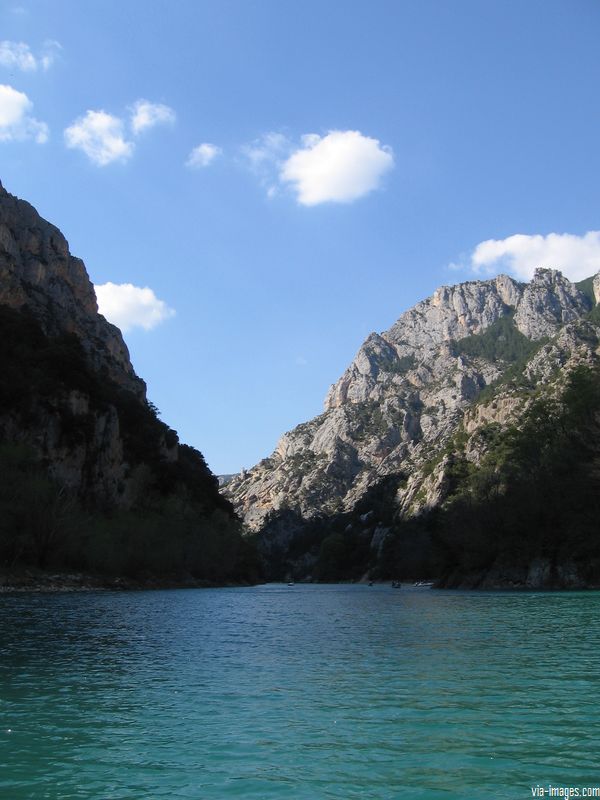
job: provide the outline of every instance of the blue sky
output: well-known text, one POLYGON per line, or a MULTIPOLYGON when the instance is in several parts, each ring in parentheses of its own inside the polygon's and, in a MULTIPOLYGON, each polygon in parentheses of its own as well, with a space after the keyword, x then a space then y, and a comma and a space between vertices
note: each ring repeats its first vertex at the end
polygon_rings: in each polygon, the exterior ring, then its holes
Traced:
POLYGON ((215 473, 235 472, 270 454, 280 434, 321 411, 323 398, 370 331, 388 328, 402 312, 440 285, 506 271, 526 279, 535 266, 556 266, 577 279, 600 269, 600 47, 600 4, 595 0, 473 2, 298 0, 120 0, 17 0, 0 3, 0 178, 9 191, 30 201, 67 236, 73 253, 83 258, 94 283, 104 289, 104 307, 132 326, 125 334, 136 370, 148 382, 148 396, 185 441, 201 449, 215 473))

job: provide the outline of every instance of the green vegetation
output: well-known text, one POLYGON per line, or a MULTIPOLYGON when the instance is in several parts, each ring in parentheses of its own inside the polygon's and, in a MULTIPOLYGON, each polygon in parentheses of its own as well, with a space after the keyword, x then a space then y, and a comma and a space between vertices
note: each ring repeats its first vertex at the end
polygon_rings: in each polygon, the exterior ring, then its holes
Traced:
POLYGON ((272 516, 264 530, 294 531, 291 539, 283 537, 280 550, 271 552, 271 578, 304 577, 308 563, 311 576, 320 581, 357 580, 367 572, 380 579, 438 578, 444 585, 458 585, 466 578, 477 582, 492 569, 509 570, 524 576, 534 559, 545 559, 552 572, 550 580, 559 585, 558 568, 572 562, 585 582, 600 583, 600 469, 600 370, 582 366, 569 375, 559 398, 538 393, 518 423, 505 430, 495 423, 477 432, 486 452, 477 465, 466 457, 467 434, 462 429, 428 465, 429 474, 444 459, 445 498, 441 506, 411 518, 400 518, 395 497, 406 476, 392 475, 383 479, 366 494, 352 511, 306 521, 293 512, 272 516), (374 535, 378 546, 370 546, 374 535))
POLYGON ((416 357, 412 354, 400 357, 381 357, 378 362, 379 367, 382 372, 403 375, 415 367, 416 363, 416 357))
POLYGON ((482 357, 494 363, 500 361, 512 364, 528 359, 537 348, 537 342, 530 340, 516 328, 512 312, 500 318, 481 333, 472 335, 456 341, 455 346, 456 355, 462 354, 472 357, 482 357))
POLYGON ((447 498, 442 507, 411 521, 399 523, 387 544, 382 569, 391 575, 401 571, 406 558, 413 555, 407 542, 407 532, 428 538, 427 568, 444 581, 456 582, 456 576, 483 573, 498 564, 520 567, 526 566, 535 558, 544 557, 554 566, 574 561, 589 581, 600 580, 600 539, 597 522, 600 511, 600 481, 597 466, 600 455, 600 373, 581 366, 571 374, 561 400, 543 397, 533 402, 519 424, 501 433, 494 427, 488 432, 489 450, 478 466, 468 462, 460 451, 456 452, 446 476, 449 482, 447 498))
POLYGON ((405 479, 405 475, 395 474, 383 478, 375 485, 369 489, 353 510, 305 520, 297 512, 289 510, 275 511, 268 516, 262 531, 258 545, 265 555, 266 578, 270 580, 280 580, 306 577, 307 564, 311 564, 311 576, 315 581, 359 580, 368 569, 375 569, 377 564, 377 550, 370 547, 374 530, 391 526, 395 512, 394 498, 399 486, 405 479))
POLYGON ((390 427, 382 412, 380 404, 376 401, 370 400, 349 405, 346 411, 351 418, 355 436, 357 440, 361 440, 367 437, 378 436, 383 436, 390 427))
POLYGON ((593 287, 593 281, 595 276, 591 276, 583 280, 575 283, 575 285, 588 299, 594 307, 596 303, 593 287))
POLYGON ((178 444, 177 434, 158 419, 157 409, 91 369, 82 346, 75 335, 46 336, 32 315, 0 306, 0 414, 10 415, 22 431, 44 431, 50 418, 58 427, 59 445, 67 449, 78 446, 94 459, 97 418, 117 415, 128 471, 127 480, 131 497, 126 504, 100 502, 92 480, 76 494, 51 479, 48 467, 28 447, 0 440, 0 566, 65 567, 136 578, 163 576, 175 580, 185 576, 217 583, 257 579, 259 575, 254 547, 242 537, 241 525, 230 505, 218 492, 218 484, 198 450, 178 444), (74 389, 87 399, 88 412, 74 414, 68 400, 74 389))
POLYGON ((600 304, 596 304, 592 309, 587 315, 587 319, 591 322, 596 325, 600 325, 600 304))

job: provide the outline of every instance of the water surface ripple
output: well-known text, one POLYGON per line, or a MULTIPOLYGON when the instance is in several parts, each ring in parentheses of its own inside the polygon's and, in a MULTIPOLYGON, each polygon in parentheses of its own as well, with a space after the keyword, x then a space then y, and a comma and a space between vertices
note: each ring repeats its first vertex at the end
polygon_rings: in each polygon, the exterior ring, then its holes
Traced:
POLYGON ((235 589, 0 596, 0 796, 9 800, 101 800, 261 798, 428 798, 531 798, 534 785, 600 786, 596 744, 600 741, 600 593, 467 593, 392 589, 386 586, 268 586, 235 589))

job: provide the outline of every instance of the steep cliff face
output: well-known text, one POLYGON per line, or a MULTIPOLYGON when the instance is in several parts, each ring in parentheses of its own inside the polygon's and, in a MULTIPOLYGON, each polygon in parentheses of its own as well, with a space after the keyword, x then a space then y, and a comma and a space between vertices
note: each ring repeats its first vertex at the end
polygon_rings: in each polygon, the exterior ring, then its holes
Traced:
MULTIPOLYGON (((30 445, 48 467, 49 474, 64 486, 102 502, 126 505, 130 500, 127 484, 132 468, 125 457, 118 412, 113 404, 99 401, 81 381, 83 371, 132 395, 145 405, 145 384, 135 373, 120 331, 99 314, 94 289, 82 261, 70 254, 67 241, 56 227, 43 219, 30 204, 9 194, 0 184, 0 305, 2 315, 4 363, 14 359, 18 370, 26 378, 17 398, 15 391, 0 409, 0 438, 30 445), (60 346, 65 350, 61 357, 72 362, 82 358, 78 378, 73 386, 73 375, 55 381, 42 391, 32 386, 31 360, 53 362, 61 359, 60 346), (10 316, 8 308, 17 313, 10 316)), ((5 384, 14 387, 21 375, 4 375, 5 384)))
POLYGON ((120 331, 99 314, 95 292, 82 261, 70 254, 68 244, 59 229, 42 218, 30 204, 9 194, 0 183, 0 304, 19 310, 27 309, 39 323, 45 334, 52 337, 62 333, 74 333, 81 342, 94 369, 143 399, 145 395, 145 384, 134 372, 120 331))
MULTIPOLYGON (((438 502, 444 491, 443 464, 424 477, 419 470, 448 442, 485 388, 500 382, 516 362, 538 381, 549 381, 557 366, 563 366, 571 359, 592 359, 594 347, 584 332, 592 324, 584 321, 594 303, 588 294, 554 270, 538 269, 530 284, 522 284, 505 275, 486 281, 475 281, 438 289, 431 297, 404 313, 388 331, 369 336, 348 368, 327 394, 324 414, 284 434, 272 456, 227 483, 226 492, 251 528, 260 529, 270 512, 289 510, 306 519, 352 510, 368 490, 384 478, 402 473, 410 476, 400 493, 399 505, 408 512, 438 502)), ((524 401, 502 396, 500 388, 496 402, 499 417, 517 413, 524 401)))
POLYGON ((29 204, 10 195, 0 186, 0 472, 0 569, 17 564, 45 566, 52 563, 92 569, 105 574, 190 576, 207 581, 246 580, 253 571, 251 551, 242 539, 237 518, 199 452, 179 442, 177 434, 157 418, 156 410, 146 399, 144 382, 135 374, 121 332, 99 315, 94 290, 81 260, 72 256, 61 231, 41 218, 29 204))

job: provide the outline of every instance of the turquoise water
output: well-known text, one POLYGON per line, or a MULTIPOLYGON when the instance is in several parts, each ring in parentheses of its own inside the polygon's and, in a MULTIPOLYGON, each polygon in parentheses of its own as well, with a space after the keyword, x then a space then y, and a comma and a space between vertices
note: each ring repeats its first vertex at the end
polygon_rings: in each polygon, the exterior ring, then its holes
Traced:
POLYGON ((597 751, 600 740, 600 593, 467 593, 357 586, 269 586, 236 589, 0 596, 0 797, 10 800, 43 799, 242 798, 531 798, 534 785, 600 786, 597 751))

